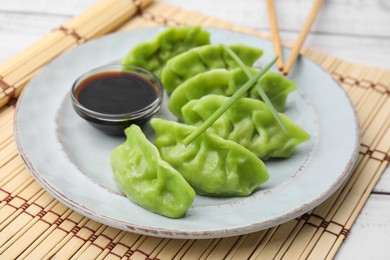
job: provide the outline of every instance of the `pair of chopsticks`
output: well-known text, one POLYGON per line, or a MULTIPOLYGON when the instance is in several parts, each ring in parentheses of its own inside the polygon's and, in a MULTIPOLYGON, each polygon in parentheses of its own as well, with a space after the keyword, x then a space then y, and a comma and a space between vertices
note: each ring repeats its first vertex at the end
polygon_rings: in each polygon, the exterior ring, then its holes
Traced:
POLYGON ((295 43, 292 49, 292 51, 287 62, 286 66, 283 65, 283 58, 282 54, 281 45, 277 20, 275 9, 274 0, 267 0, 267 4, 269 13, 270 24, 273 44, 275 53, 279 58, 277 62, 278 69, 283 72, 284 75, 288 75, 288 74, 292 67, 299 54, 305 39, 311 27, 320 8, 324 1, 325 0, 316 0, 309 14, 295 43))

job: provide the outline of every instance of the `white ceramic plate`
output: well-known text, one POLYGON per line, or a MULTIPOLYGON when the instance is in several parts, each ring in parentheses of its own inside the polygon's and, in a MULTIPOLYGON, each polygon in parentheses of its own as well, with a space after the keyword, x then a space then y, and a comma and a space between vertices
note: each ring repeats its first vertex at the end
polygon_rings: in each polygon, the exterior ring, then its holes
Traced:
MULTIPOLYGON (((252 195, 245 198, 214 198, 197 196, 192 206, 182 219, 171 219, 150 212, 134 204, 120 193, 111 175, 109 161, 110 151, 124 140, 108 136, 91 127, 72 110, 68 94, 73 83, 78 76, 93 68, 120 59, 134 46, 142 41, 151 39, 165 28, 153 28, 114 34, 89 42, 62 55, 42 70, 38 74, 29 84, 18 101, 15 124, 15 137, 19 152, 30 172, 43 188, 72 209, 99 222, 125 230, 155 236, 181 238, 210 238, 237 235, 261 230, 290 220, 310 210, 328 198, 342 183, 351 171, 357 156, 359 137, 357 120, 351 104, 341 87, 325 72, 310 60, 301 57, 289 77, 299 86, 299 90, 289 96, 286 113, 313 136, 310 141, 300 146, 291 158, 284 160, 273 160, 266 163, 270 174, 270 180, 252 195)), ((264 65, 274 57, 271 42, 253 36, 217 29, 208 29, 211 33, 212 43, 242 43, 263 48, 265 53, 259 62, 264 65)), ((173 119, 165 106, 156 116, 173 119)))

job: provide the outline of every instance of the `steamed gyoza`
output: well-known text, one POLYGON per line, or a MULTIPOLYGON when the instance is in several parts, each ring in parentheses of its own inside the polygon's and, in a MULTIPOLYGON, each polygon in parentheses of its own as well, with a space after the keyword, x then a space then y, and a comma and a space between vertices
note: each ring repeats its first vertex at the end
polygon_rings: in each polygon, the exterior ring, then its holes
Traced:
MULTIPOLYGON (((180 119, 182 119, 182 114, 181 110, 183 106, 191 100, 200 98, 209 94, 215 94, 227 96, 233 95, 237 90, 239 88, 248 81, 248 78, 241 68, 237 68, 232 70, 220 69, 215 69, 198 74, 185 81, 176 88, 171 95, 168 107, 172 113, 180 119)), ((258 83, 265 92, 276 110, 280 112, 284 110, 288 94, 296 89, 296 85, 291 81, 279 74, 269 72, 258 81, 258 83)), ((246 95, 255 98, 262 100, 255 87, 246 95)), ((249 70, 253 73, 257 73, 258 69, 252 68, 249 70)))
MULTIPOLYGON (((222 45, 207 45, 205 46, 197 47, 176 56, 168 61, 162 73, 161 79, 165 90, 170 94, 175 90, 175 88, 188 79, 200 73, 218 68, 233 69, 239 67, 229 54, 223 49, 222 45)), ((238 44, 229 46, 241 59, 245 65, 250 66, 257 60, 259 59, 263 52, 261 49, 256 48, 246 45, 238 44)))
POLYGON ((237 143, 222 138, 212 133, 206 132, 186 147, 182 142, 185 137, 195 129, 195 127, 155 118, 150 122, 156 133, 155 144, 164 160, 174 167, 189 183, 199 194, 215 196, 248 196, 262 183, 268 179, 268 173, 262 161, 250 151, 237 143))
POLYGON ((131 200, 137 204, 153 212, 173 218, 178 218, 183 216, 191 205, 195 196, 195 192, 182 176, 175 169, 162 159, 158 151, 154 145, 148 141, 140 128, 136 125, 132 125, 125 130, 127 138, 125 142, 114 149, 111 155, 111 164, 113 175, 121 191, 131 200))
POLYGON ((153 72, 158 76, 161 76, 161 72, 167 61, 173 57, 194 47, 205 45, 210 43, 209 39, 210 37, 209 33, 198 26, 186 26, 182 27, 171 27, 158 34, 155 39, 141 43, 133 48, 125 57, 122 62, 125 65, 133 65, 145 68, 153 72))
MULTIPOLYGON (((296 146, 306 141, 310 138, 309 134, 299 126, 290 120, 286 115, 279 113, 279 115, 286 128, 286 132, 281 128, 266 105, 262 102, 258 100, 249 98, 241 98, 220 117, 208 130, 208 131, 226 139, 234 141, 242 145, 250 150, 263 160, 273 157, 284 158, 291 156, 296 146)), ((217 95, 208 95, 197 100, 193 100, 187 103, 182 109, 183 119, 185 123, 198 126, 203 122, 224 103, 228 100, 228 97, 217 95)))

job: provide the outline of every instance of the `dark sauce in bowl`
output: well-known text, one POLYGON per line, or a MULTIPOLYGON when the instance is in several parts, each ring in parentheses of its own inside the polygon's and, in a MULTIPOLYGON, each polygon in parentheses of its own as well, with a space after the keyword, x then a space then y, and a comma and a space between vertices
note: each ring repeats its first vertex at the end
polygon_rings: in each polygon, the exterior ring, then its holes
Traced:
POLYGON ((115 114, 123 114, 137 111, 146 107, 156 100, 158 92, 155 86, 138 75, 126 72, 115 72, 103 72, 88 78, 80 84, 76 92, 76 98, 80 104, 89 109, 100 113, 115 114))
POLYGON ((124 129, 132 124, 142 124, 152 116, 159 110, 162 100, 162 87, 158 78, 152 73, 139 67, 118 65, 109 65, 95 69, 87 73, 78 79, 72 88, 71 95, 73 107, 77 113, 95 127, 111 135, 120 135, 124 134, 124 129))

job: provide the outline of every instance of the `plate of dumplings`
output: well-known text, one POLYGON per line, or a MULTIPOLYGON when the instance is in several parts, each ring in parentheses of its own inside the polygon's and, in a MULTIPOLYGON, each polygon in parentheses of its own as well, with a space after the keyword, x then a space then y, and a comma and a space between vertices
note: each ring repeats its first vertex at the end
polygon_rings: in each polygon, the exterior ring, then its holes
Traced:
POLYGON ((272 43, 259 37, 221 29, 185 26, 149 28, 111 34, 86 43, 61 55, 40 71, 29 83, 18 100, 15 121, 15 138, 19 152, 29 172, 44 189, 70 208, 98 222, 127 231, 159 237, 195 239, 225 237, 260 231, 291 220, 311 210, 323 202, 341 186, 351 172, 357 159, 359 143, 359 129, 353 106, 344 91, 330 75, 310 59, 301 57, 287 78, 273 67, 258 80, 253 87, 231 105, 191 143, 184 142, 190 134, 197 131, 255 75, 259 73, 274 58, 272 43), (121 64, 138 66, 154 73, 161 81, 164 90, 161 108, 146 123, 129 125, 120 136, 109 135, 96 129, 74 111, 69 90, 79 76, 97 67, 119 61, 121 64))

